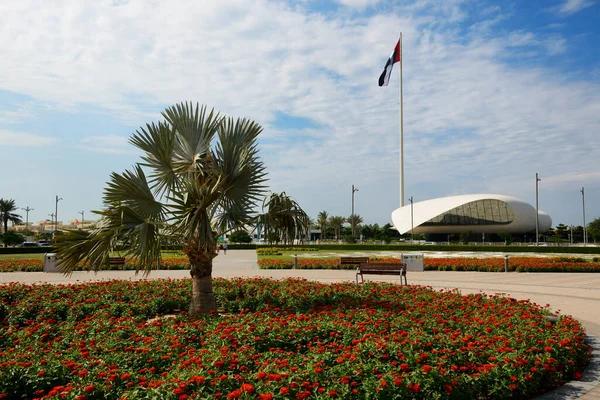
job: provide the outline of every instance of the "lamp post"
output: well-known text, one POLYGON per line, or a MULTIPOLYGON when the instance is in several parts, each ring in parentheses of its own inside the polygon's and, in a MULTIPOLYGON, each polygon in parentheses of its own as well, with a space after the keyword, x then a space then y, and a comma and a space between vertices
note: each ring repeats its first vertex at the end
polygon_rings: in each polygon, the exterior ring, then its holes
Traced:
POLYGON ((53 234, 55 234, 57 230, 58 224, 57 212, 58 202, 61 200, 63 200, 63 198, 61 198, 57 195, 56 194, 55 209, 54 217, 55 219, 55 225, 53 234))
POLYGON ((77 212, 82 215, 81 225, 80 229, 82 229, 84 222, 84 210, 80 211, 82 212, 77 212))
POLYGON ((571 224, 570 229, 570 244, 572 247, 573 243, 573 227, 571 224))
POLYGON ((581 188, 582 197, 582 201, 583 221, 583 234, 584 246, 588 245, 587 244, 587 231, 585 215, 585 194, 584 187, 581 188))
POLYGON ((47 215, 50 216, 51 216, 52 225, 54 225, 54 221, 55 215, 54 213, 50 213, 50 214, 47 215))
POLYGON ((26 226, 25 233, 27 236, 28 228, 28 214, 29 212, 35 210, 27 206, 26 208, 20 208, 25 211, 26 211, 26 226))
POLYGON ((352 236, 355 237, 355 230, 354 203, 354 193, 358 191, 357 187, 356 189, 353 183, 352 188, 352 213, 351 218, 353 218, 352 221, 352 236))
POLYGON ((414 242, 414 234, 413 213, 413 196, 411 196, 408 200, 410 201, 411 205, 411 244, 415 243, 414 242))
POLYGON ((536 246, 540 245, 539 244, 539 203, 538 198, 539 200, 538 191, 538 182, 542 180, 539 177, 538 173, 536 173, 536 246))

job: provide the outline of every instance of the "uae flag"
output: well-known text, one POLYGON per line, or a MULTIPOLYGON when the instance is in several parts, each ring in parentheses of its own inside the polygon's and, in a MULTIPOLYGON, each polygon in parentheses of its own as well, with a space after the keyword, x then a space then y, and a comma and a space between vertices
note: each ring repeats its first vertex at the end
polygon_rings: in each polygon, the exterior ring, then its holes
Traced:
POLYGON ((393 52, 388 60, 382 73, 379 78, 379 86, 388 86, 389 81, 391 74, 393 66, 395 63, 400 61, 401 53, 400 42, 399 40, 395 47, 393 52))

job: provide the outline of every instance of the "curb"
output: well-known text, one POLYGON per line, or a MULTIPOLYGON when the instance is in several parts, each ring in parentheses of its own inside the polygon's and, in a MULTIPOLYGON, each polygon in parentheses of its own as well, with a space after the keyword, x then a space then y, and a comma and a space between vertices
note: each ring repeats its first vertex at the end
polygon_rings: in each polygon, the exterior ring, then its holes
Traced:
MULTIPOLYGON (((592 349, 592 353, 589 365, 583 372, 581 380, 574 380, 567 383, 561 387, 535 398, 535 400, 574 399, 578 398, 590 392, 600 385, 600 341, 597 337, 590 335, 586 335, 585 341, 592 349)), ((599 394, 600 399, 600 391, 599 394)))

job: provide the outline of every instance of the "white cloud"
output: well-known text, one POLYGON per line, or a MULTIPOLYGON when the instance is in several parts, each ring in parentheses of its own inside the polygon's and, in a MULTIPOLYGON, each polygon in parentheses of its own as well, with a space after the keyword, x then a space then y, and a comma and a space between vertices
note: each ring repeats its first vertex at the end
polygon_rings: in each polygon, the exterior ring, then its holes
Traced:
POLYGON ((591 6, 596 2, 589 0, 566 0, 556 9, 560 14, 569 15, 573 14, 591 6))
POLYGON ((369 6, 371 6, 376 5, 376 4, 381 2, 381 0, 335 0, 335 1, 348 7, 362 10, 363 9, 369 6))
POLYGON ((53 137, 43 136, 25 132, 12 131, 4 130, 0 129, 0 145, 9 147, 13 146, 28 147, 35 147, 46 146, 51 144, 57 141, 57 139, 53 137))
POLYGON ((84 150, 98 153, 115 154, 136 154, 133 146, 128 143, 128 138, 126 137, 115 135, 106 135, 104 136, 91 136, 83 138, 77 147, 84 150))
MULTIPOLYGON (((35 1, 0 2, 4 22, 0 26, 0 87, 64 107, 92 103, 136 127, 160 116, 150 106, 190 100, 203 102, 231 115, 250 117, 265 125, 263 155, 270 173, 272 188, 295 196, 311 215, 324 208, 335 214, 349 214, 347 195, 352 182, 361 188, 356 204, 368 222, 385 222, 398 200, 398 71, 396 67, 389 87, 378 88, 376 81, 401 29, 404 36, 406 194, 422 199, 459 192, 493 192, 529 196, 525 182, 542 164, 547 175, 578 174, 590 170, 590 162, 600 150, 596 135, 600 128, 600 84, 573 80, 564 73, 535 63, 537 56, 564 51, 564 41, 524 31, 495 34, 488 28, 499 18, 491 8, 479 27, 464 37, 456 34, 456 22, 465 20, 466 12, 460 1, 419 0, 393 12, 351 19, 346 16, 323 16, 291 8, 280 2, 235 0, 201 3, 191 0, 178 2, 133 0, 113 6, 105 2, 53 1, 40 8, 35 1), (317 121, 321 128, 307 131, 277 131, 270 127, 277 111, 317 121), (518 51, 531 62, 513 66, 506 57, 518 51)), ((123 154, 135 150, 121 137, 110 135, 87 138, 79 144, 83 150, 123 154)))

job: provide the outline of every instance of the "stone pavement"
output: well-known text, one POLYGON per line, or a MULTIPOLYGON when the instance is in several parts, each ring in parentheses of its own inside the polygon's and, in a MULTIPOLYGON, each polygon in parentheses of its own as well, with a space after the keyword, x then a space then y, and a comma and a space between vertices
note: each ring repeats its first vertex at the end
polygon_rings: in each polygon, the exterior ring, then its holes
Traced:
MULTIPOLYGON (((579 320, 584 326, 588 334, 600 338, 600 274, 574 273, 506 273, 438 271, 408 272, 408 283, 429 286, 435 289, 449 288, 457 288, 463 293, 471 293, 484 292, 490 294, 504 294, 519 299, 528 299, 540 305, 549 304, 552 310, 560 310, 560 314, 570 314, 579 320)), ((221 254, 214 261, 213 277, 266 277, 278 279, 295 277, 326 282, 355 281, 355 271, 321 270, 259 270, 256 263, 256 254, 254 250, 231 250, 225 255, 221 254)), ((143 274, 135 275, 135 271, 102 271, 96 274, 85 272, 74 272, 69 278, 59 274, 31 272, 0 273, 0 284, 9 282, 62 284, 115 279, 146 279, 143 274)), ((579 398, 589 400, 593 399, 600 400, 600 344, 597 340, 592 343, 596 351, 594 361, 580 382, 574 382, 573 390, 564 389, 546 395, 545 399, 561 399, 578 397, 582 393, 588 392, 579 398)), ((147 279, 171 278, 175 279, 189 277, 189 271, 162 270, 151 272, 147 279)), ((371 280, 397 282, 398 279, 390 276, 367 277, 371 280)))

